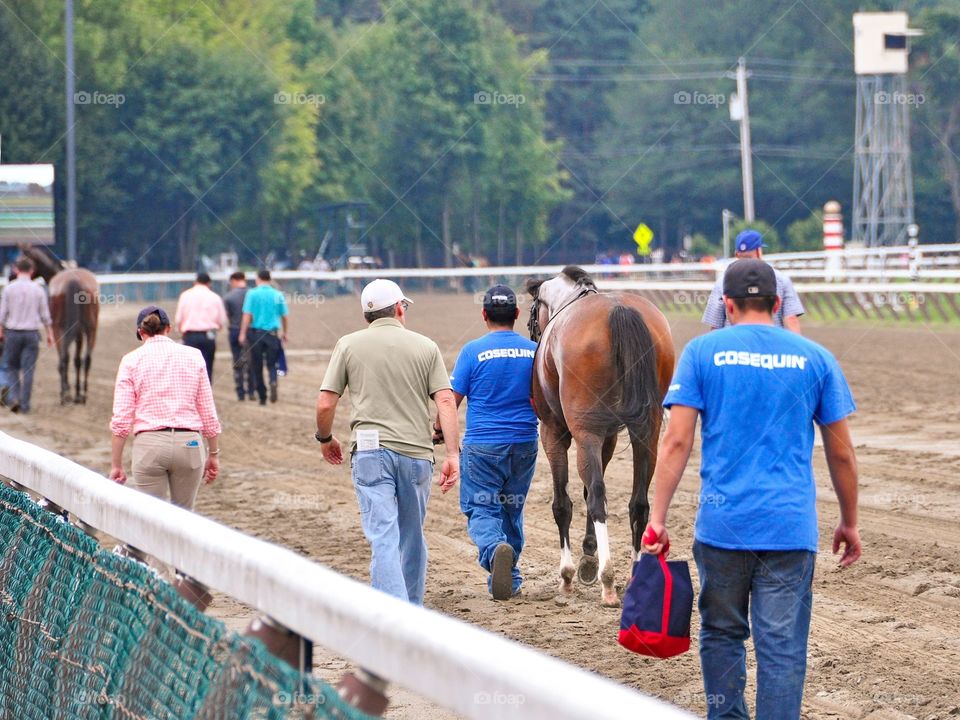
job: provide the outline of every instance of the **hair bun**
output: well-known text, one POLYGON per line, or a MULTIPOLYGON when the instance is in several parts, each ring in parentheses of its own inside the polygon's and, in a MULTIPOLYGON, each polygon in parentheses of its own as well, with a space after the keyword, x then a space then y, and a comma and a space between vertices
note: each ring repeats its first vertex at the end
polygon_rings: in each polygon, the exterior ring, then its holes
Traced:
POLYGON ((160 318, 157 314, 150 314, 145 317, 141 323, 140 327, 142 331, 149 336, 157 335, 163 329, 163 324, 160 318))

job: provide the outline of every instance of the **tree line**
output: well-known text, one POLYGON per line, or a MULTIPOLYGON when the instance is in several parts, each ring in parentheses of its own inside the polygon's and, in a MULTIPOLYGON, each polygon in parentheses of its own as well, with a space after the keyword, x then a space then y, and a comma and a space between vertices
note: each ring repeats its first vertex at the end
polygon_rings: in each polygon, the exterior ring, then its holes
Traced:
MULTIPOLYGON (((817 211, 828 198, 851 210, 854 86, 851 13, 861 9, 891 9, 894 3, 848 0, 812 5, 771 0, 761 13, 747 0, 605 0, 592 6, 571 0, 219 0, 76 0, 78 249, 83 262, 123 271, 196 266, 198 256, 233 250, 255 265, 269 255, 312 256, 322 244, 329 260, 347 252, 346 241, 358 241, 389 265, 454 265, 482 256, 492 263, 591 261, 599 251, 629 249, 635 224, 645 221, 656 233, 655 247, 716 251, 722 211, 742 207, 737 131, 726 106, 733 84, 728 72, 742 53, 749 65, 757 212, 775 245, 796 250, 820 244, 817 211), (364 208, 363 220, 337 212, 346 202, 364 208)), ((948 0, 908 2, 912 25, 927 33, 914 43, 910 86, 924 101, 911 110, 917 213, 923 240, 945 242, 956 239, 960 214, 960 93, 958 89, 960 11, 948 0)), ((52 162, 65 179, 64 34, 62 2, 7 0, 0 9, 0 127, 4 163, 52 162)), ((58 247, 63 248, 64 185, 57 181, 58 247)))

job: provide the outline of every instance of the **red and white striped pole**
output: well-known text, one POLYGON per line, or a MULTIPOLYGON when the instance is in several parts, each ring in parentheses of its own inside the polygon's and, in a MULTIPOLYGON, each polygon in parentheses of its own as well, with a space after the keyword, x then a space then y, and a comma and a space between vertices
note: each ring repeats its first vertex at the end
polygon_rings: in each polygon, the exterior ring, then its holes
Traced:
POLYGON ((830 281, 838 281, 843 279, 843 258, 842 253, 844 242, 844 234, 841 207, 839 202, 832 200, 823 205, 823 226, 825 261, 825 280, 830 281))

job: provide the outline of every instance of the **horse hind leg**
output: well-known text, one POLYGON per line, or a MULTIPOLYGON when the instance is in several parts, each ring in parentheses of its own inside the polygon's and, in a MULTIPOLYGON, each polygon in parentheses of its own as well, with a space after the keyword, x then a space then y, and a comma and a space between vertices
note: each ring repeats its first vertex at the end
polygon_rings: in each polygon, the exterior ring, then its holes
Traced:
POLYGON ((652 478, 657 456, 656 444, 658 437, 658 433, 654 433, 654 440, 647 443, 631 432, 631 440, 633 460, 633 473, 634 479, 629 508, 629 512, 632 535, 632 558, 634 562, 638 559, 641 547, 642 537, 649 519, 649 486, 652 478))
POLYGON ((593 522, 596 539, 601 589, 601 604, 606 607, 615 607, 620 604, 614 584, 615 577, 610 552, 607 519, 606 495, 603 474, 602 447, 605 441, 598 437, 590 437, 577 441, 577 460, 579 473, 588 491, 587 500, 587 510, 593 522))
POLYGON ((66 342, 64 339, 58 349, 59 356, 58 361, 58 367, 61 383, 61 390, 60 399, 61 405, 67 404, 71 401, 70 394, 69 371, 69 347, 66 346, 66 342))
MULTIPOLYGON (((584 537, 582 545, 583 554, 581 557, 578 569, 578 579, 585 585, 594 585, 598 579, 599 563, 597 557, 597 543, 595 521, 589 509, 589 496, 588 487, 584 484, 583 491, 584 502, 587 507, 587 518, 584 537)), ((612 457, 617 443, 617 435, 612 435, 604 441, 601 455, 602 469, 605 476, 606 468, 612 457)))
POLYGON ((552 510, 558 528, 560 543, 559 588, 562 593, 569 594, 573 592, 573 580, 575 572, 570 544, 569 530, 572 517, 572 503, 567 490, 569 473, 568 452, 571 441, 569 433, 551 427, 546 423, 542 423, 542 443, 551 469, 554 491, 552 510))
POLYGON ((84 369, 83 388, 83 392, 81 398, 81 402, 85 405, 88 394, 88 383, 92 360, 92 353, 89 340, 88 340, 83 360, 84 369))
POLYGON ((75 389, 75 397, 74 399, 77 404, 81 404, 84 400, 81 390, 81 374, 83 362, 82 358, 83 346, 83 332, 77 334, 75 349, 74 363, 76 380, 75 389))

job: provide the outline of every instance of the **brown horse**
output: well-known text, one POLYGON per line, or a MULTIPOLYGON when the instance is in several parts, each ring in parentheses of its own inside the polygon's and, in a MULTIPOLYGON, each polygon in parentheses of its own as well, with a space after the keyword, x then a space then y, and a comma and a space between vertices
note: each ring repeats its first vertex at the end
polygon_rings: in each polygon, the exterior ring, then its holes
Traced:
POLYGON ((54 336, 59 358, 58 366, 61 382, 61 404, 70 403, 69 363, 70 345, 76 343, 74 362, 76 373, 75 403, 86 403, 92 354, 96 340, 99 312, 99 287, 94 274, 84 268, 69 268, 41 248, 21 245, 20 250, 35 263, 35 274, 43 277, 48 287, 50 309, 54 336), (81 385, 81 368, 84 376, 81 385))
POLYGON ((602 584, 601 603, 609 607, 619 604, 610 555, 604 473, 616 447, 619 430, 627 428, 633 454, 633 488, 629 507, 634 560, 638 554, 649 513, 648 490, 655 465, 662 417, 661 403, 673 373, 675 357, 671 333, 666 319, 652 303, 637 295, 625 293, 599 293, 592 279, 581 268, 570 266, 552 279, 542 281, 528 280, 527 289, 533 298, 529 327, 531 339, 538 342, 532 381, 532 399, 541 423, 541 440, 551 468, 554 485, 553 513, 560 533, 560 590, 565 593, 572 592, 575 573, 569 535, 573 507, 568 492, 568 450, 572 442, 576 444, 577 469, 582 480, 587 519, 578 576, 585 585, 596 582, 598 570, 602 584))

